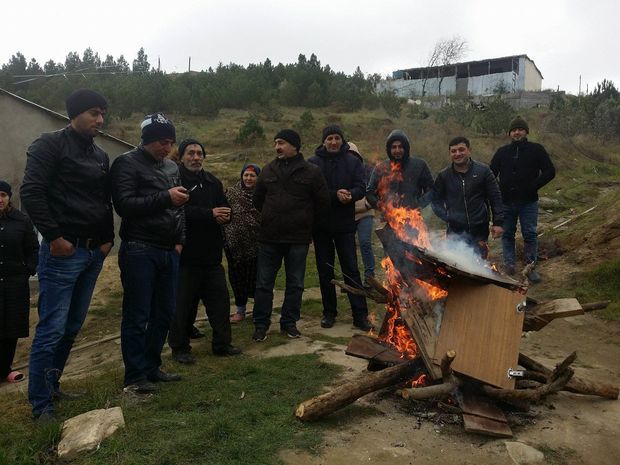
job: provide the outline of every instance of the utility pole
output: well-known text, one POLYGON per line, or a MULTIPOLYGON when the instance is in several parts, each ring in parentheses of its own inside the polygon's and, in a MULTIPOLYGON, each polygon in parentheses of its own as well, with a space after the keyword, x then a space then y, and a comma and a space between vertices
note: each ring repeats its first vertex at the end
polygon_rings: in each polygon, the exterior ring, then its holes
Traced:
POLYGON ((579 77, 579 88, 578 95, 581 96, 582 94, 581 90, 581 86, 582 78, 580 74, 579 77))
POLYGON ((191 72, 191 56, 189 56, 188 65, 188 72, 191 72))
POLYGON ((162 71, 161 70, 161 67, 160 58, 158 55, 158 72, 162 71))

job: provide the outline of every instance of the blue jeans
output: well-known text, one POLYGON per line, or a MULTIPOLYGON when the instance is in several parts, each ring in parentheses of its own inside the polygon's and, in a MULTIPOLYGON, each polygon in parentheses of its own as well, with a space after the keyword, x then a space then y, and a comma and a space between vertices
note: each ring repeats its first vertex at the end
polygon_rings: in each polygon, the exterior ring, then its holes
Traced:
POLYGON ((537 261, 537 231, 538 209, 538 201, 527 203, 520 203, 504 204, 505 209, 502 242, 504 263, 508 266, 514 267, 516 262, 515 243, 515 238, 517 222, 519 220, 524 243, 524 257, 526 265, 537 261))
POLYGON ((359 219, 356 223, 357 233, 361 255, 364 267, 364 278, 374 277, 375 265, 375 259, 372 247, 373 219, 372 215, 359 219))
MULTIPOLYGON (((323 315, 335 318, 337 314, 337 299, 335 285, 331 283, 335 276, 334 269, 335 257, 337 253, 344 281, 349 286, 360 289, 361 285, 356 252, 355 233, 334 233, 316 230, 313 235, 317 268, 319 276, 320 286, 323 308, 323 315)), ((354 323, 366 321, 368 314, 367 304, 364 297, 351 293, 347 293, 352 312, 354 323)))
POLYGON ((294 326, 300 318, 301 303, 304 287, 304 281, 306 262, 309 246, 308 244, 287 244, 259 243, 258 247, 256 287, 254 301, 253 321, 255 328, 267 330, 271 323, 271 317, 273 305, 273 291, 277 274, 284 259, 286 278, 286 284, 284 300, 281 311, 280 325, 281 329, 294 326))
POLYGON ((125 369, 124 386, 143 381, 157 373, 161 364, 161 354, 175 310, 176 288, 179 264, 179 254, 173 249, 161 249, 142 242, 123 241, 120 246, 118 259, 121 272, 121 279, 124 291, 122 307, 121 338, 121 348, 125 369))
POLYGON ((53 412, 52 395, 59 390, 59 382, 75 338, 83 324, 89 307, 94 287, 105 257, 98 247, 93 250, 77 247, 73 255, 65 257, 51 256, 48 241, 43 241, 40 247, 38 268, 39 292, 38 309, 39 319, 32 345, 29 364, 29 400, 32 405, 33 415, 37 416, 47 411, 53 412))

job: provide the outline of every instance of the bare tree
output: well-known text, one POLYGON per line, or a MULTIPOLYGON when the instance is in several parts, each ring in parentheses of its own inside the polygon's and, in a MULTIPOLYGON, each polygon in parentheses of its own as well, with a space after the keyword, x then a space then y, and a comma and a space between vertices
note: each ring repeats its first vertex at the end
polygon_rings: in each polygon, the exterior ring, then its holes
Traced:
POLYGON ((441 85, 446 74, 450 69, 450 65, 454 64, 463 58, 467 51, 467 42, 459 36, 455 36, 449 39, 441 39, 436 42, 426 61, 426 67, 422 72, 423 76, 422 95, 426 95, 426 85, 429 78, 435 77, 439 78, 438 91, 441 95, 441 85))

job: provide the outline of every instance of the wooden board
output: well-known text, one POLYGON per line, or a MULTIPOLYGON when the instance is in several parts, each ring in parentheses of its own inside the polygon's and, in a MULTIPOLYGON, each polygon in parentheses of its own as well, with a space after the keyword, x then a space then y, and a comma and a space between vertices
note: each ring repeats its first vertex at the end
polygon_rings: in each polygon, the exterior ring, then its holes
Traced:
POLYGON ((495 437, 512 438, 513 434, 507 423, 501 422, 484 417, 463 413, 464 428, 466 432, 482 434, 495 437))
POLYGON ((376 339, 365 335, 355 334, 357 335, 353 335, 345 351, 345 354, 352 356, 383 363, 391 365, 399 364, 407 362, 408 360, 404 358, 395 350, 390 347, 385 345, 376 339))
POLYGON ((487 398, 464 392, 459 400, 459 403, 463 412, 467 414, 483 417, 500 422, 507 423, 507 419, 503 411, 487 398))
POLYGON ((554 319, 582 315, 584 314, 584 310, 578 300, 574 298, 561 298, 538 304, 530 311, 526 311, 526 323, 523 330, 532 331, 537 331, 541 329, 554 319))
POLYGON ((517 292, 491 284, 483 284, 468 278, 456 277, 450 282, 449 293, 433 360, 434 364, 439 365, 444 354, 451 349, 456 350, 456 357, 452 365, 453 370, 497 387, 508 389, 514 388, 515 380, 507 378, 508 369, 517 367, 521 334, 523 325, 524 313, 517 311, 517 305, 526 298, 517 292))
POLYGON ((435 364, 433 356, 437 339, 435 331, 435 319, 430 315, 423 315, 424 311, 412 302, 411 308, 401 309, 401 316, 405 321, 413 334, 413 338, 416 343, 419 353, 423 360, 428 370, 428 375, 431 380, 441 379, 441 372, 439 368, 439 364, 445 352, 445 351, 439 355, 439 361, 435 364))

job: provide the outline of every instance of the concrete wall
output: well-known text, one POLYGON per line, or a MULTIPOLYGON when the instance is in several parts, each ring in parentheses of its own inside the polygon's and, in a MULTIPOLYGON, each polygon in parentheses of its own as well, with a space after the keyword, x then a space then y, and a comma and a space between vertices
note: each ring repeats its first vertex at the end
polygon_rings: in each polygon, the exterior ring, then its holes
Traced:
POLYGON ((524 84, 521 90, 528 91, 540 91, 542 88, 542 77, 536 68, 534 64, 529 60, 525 58, 520 58, 520 70, 521 68, 521 60, 525 61, 524 62, 524 70, 525 77, 524 84))
MULTIPOLYGON (((59 115, 0 91, 0 141, 0 179, 5 180, 11 184, 13 192, 12 203, 19 209, 19 190, 23 177, 26 161, 26 152, 32 141, 44 132, 49 132, 64 128, 68 123, 68 118, 59 115)), ((119 155, 131 149, 131 145, 105 135, 101 135, 96 138, 96 143, 108 153, 111 161, 119 155)), ((117 231, 120 224, 120 218, 115 216, 115 227, 117 231)))

